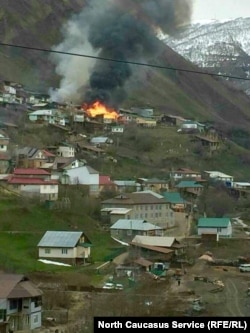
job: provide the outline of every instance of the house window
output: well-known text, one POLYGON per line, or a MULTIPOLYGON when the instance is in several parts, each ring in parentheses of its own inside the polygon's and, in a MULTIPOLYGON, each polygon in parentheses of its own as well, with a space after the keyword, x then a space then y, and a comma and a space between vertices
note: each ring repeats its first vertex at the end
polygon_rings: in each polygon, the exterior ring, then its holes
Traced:
POLYGON ((33 320, 34 323, 38 323, 39 317, 38 315, 34 315, 33 320))
POLYGON ((6 321, 6 310, 2 309, 0 309, 0 321, 6 321))
POLYGON ((52 251, 48 248, 45 248, 45 254, 50 254, 51 252, 52 251))
POLYGON ((154 205, 151 205, 151 209, 152 211, 154 207, 152 206, 154 205))
POLYGON ((62 254, 67 254, 68 253, 68 249, 66 248, 62 248, 62 254))
POLYGON ((34 297, 33 299, 32 297, 32 302, 33 302, 35 307, 37 307, 41 306, 41 298, 39 297, 34 297))
POLYGON ((132 234, 132 229, 128 229, 130 230, 127 230, 127 235, 131 236, 132 234))
POLYGON ((18 303, 17 299, 10 299, 9 304, 9 309, 12 310, 19 308, 18 307, 18 303))
POLYGON ((222 228, 217 228, 217 232, 221 232, 222 230, 222 228))

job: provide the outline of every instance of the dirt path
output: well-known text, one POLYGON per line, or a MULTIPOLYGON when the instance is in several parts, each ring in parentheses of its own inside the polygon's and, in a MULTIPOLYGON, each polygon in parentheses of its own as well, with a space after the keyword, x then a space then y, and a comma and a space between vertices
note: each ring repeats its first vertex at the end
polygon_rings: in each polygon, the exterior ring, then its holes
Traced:
POLYGON ((239 291, 237 286, 235 282, 234 282, 232 278, 228 278, 225 285, 226 287, 226 297, 227 299, 226 306, 231 316, 245 316, 244 309, 243 310, 244 305, 244 301, 245 295, 243 297, 242 292, 243 291, 239 291))

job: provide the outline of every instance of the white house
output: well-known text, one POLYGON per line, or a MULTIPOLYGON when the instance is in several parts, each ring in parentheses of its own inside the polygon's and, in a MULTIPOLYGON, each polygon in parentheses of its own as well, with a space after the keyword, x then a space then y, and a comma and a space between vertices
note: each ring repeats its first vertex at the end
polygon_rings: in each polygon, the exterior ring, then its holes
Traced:
POLYGON ((101 209, 106 208, 126 208, 131 210, 126 218, 131 219, 137 219, 150 220, 150 222, 164 229, 170 228, 174 227, 176 223, 174 213, 169 204, 162 195, 149 190, 147 191, 141 191, 130 193, 122 193, 117 196, 113 198, 108 199, 101 202, 101 209))
POLYGON ((59 260, 62 262, 67 263, 72 265, 85 263, 89 259, 92 245, 89 240, 87 236, 81 231, 47 231, 37 245, 38 249, 38 253, 39 259, 59 260))
POLYGON ((57 110, 51 109, 40 109, 42 110, 37 110, 29 113, 28 116, 29 120, 33 122, 41 121, 45 121, 51 123, 55 123, 56 111, 57 110))
POLYGON ((99 147, 103 145, 113 144, 113 140, 107 137, 103 137, 101 136, 99 137, 94 137, 90 139, 90 144, 95 146, 99 147))
POLYGON ((207 218, 203 217, 199 218, 197 227, 198 231, 198 235, 200 236, 204 234, 216 234, 219 238, 220 236, 225 237, 231 237, 232 235, 232 226, 230 218, 225 217, 221 218, 217 218, 211 217, 207 218))
POLYGON ((123 133, 124 131, 124 126, 120 125, 116 125, 118 126, 111 126, 111 133, 123 133))
POLYGON ((89 186, 89 193, 92 195, 97 195, 99 192, 99 172, 95 170, 91 167, 87 165, 82 166, 69 169, 65 170, 63 175, 64 179, 64 184, 75 185, 85 185, 89 186))
POLYGON ((230 182, 230 183, 234 181, 234 177, 230 175, 228 175, 222 172, 216 171, 203 171, 205 178, 217 181, 221 181, 225 183, 226 182, 230 182))
POLYGON ((30 332, 41 327, 42 325, 42 291, 35 286, 28 278, 23 275, 15 274, 8 274, 0 273, 0 333, 23 331, 27 331, 30 332))
POLYGON ((183 179, 196 179, 194 180, 201 178, 201 172, 193 170, 186 168, 178 168, 178 169, 170 171, 170 178, 176 181, 183 179))
POLYGON ((137 235, 159 236, 163 236, 164 232, 164 230, 160 227, 153 224, 145 220, 135 219, 120 219, 114 223, 110 228, 111 236, 114 238, 121 240, 126 241, 130 239, 131 240, 137 235))
POLYGON ((14 175, 8 177, 7 184, 8 188, 13 191, 23 196, 30 197, 38 198, 42 202, 49 200, 50 201, 56 201, 58 198, 58 181, 54 179, 46 180, 41 178, 27 177, 26 178, 22 177, 17 177, 14 175))
POLYGON ((67 143, 63 143, 61 144, 60 144, 58 148, 56 154, 57 152, 57 156, 65 157, 67 158, 76 156, 75 155, 75 149, 73 145, 67 143))

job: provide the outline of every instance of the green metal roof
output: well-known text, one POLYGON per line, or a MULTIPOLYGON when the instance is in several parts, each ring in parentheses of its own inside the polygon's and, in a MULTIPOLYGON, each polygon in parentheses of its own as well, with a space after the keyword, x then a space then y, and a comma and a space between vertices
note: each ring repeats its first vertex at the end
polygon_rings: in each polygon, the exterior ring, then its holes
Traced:
POLYGON ((187 203, 187 201, 182 198, 179 192, 164 192, 163 195, 166 200, 171 203, 178 204, 183 203, 187 203))
POLYGON ((230 222, 230 218, 206 218, 202 217, 204 218, 199 218, 198 223, 198 227, 201 228, 207 228, 212 227, 216 228, 217 227, 222 228, 226 228, 230 222))
POLYGON ((195 181, 180 181, 180 183, 179 183, 174 187, 181 188, 203 188, 203 186, 195 181))

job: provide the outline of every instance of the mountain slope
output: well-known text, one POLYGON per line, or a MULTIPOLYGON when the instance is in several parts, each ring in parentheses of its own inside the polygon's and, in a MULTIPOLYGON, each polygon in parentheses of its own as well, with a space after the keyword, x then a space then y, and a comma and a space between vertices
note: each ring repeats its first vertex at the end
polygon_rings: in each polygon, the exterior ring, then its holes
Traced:
POLYGON ((250 119, 249 105, 250 99, 245 93, 234 88, 224 81, 220 79, 206 75, 191 73, 187 71, 201 71, 199 68, 178 54, 163 43, 162 44, 162 50, 161 54, 157 60, 157 64, 171 68, 184 69, 185 71, 159 69, 159 70, 151 69, 143 73, 144 77, 139 80, 135 81, 133 86, 141 86, 132 92, 133 100, 137 97, 142 105, 145 98, 148 105, 155 106, 164 112, 181 115, 185 117, 194 118, 198 120, 203 120, 213 121, 223 129, 228 130, 234 127, 240 127, 247 131, 250 119))
MULTIPOLYGON (((157 111, 179 115, 201 121, 208 121, 213 122, 225 132, 230 131, 234 128, 241 128, 248 132, 250 127, 249 97, 242 92, 232 87, 229 82, 208 75, 196 74, 187 71, 201 71, 198 67, 177 53, 163 41, 157 40, 159 48, 158 55, 148 62, 171 69, 137 66, 131 66, 133 74, 130 80, 125 84, 129 94, 122 106, 149 105, 157 111), (183 71, 174 69, 183 69, 183 71)), ((1 2, 0 21, 0 35, 3 42, 30 46, 50 48, 61 42, 63 37, 61 33, 62 24, 74 13, 78 13, 84 5, 84 1, 76 0, 59 1, 46 0, 42 2, 37 0, 32 1, 26 0, 22 1, 12 0, 12 6, 9 5, 9 1, 5 0, 1 2)), ((1 46, 0 51, 0 75, 3 79, 17 81, 32 89, 42 89, 47 92, 50 87, 59 84, 59 78, 55 73, 55 65, 51 63, 47 53, 5 47, 1 46)))
MULTIPOLYGON (((21 0, 23 1, 14 0, 10 1, 6 0, 2 0, 0 11, 0 42, 40 48, 49 48, 61 40, 61 26, 71 15, 78 12, 84 5, 85 0, 65 0, 61 1, 47 0, 21 0)), ((48 53, 44 53, 14 48, 9 48, 5 46, 0 46, 0 78, 20 82, 32 88, 47 89, 48 87, 46 80, 51 80, 56 82, 56 78, 53 67, 48 58, 48 53)))
MULTIPOLYGON (((237 18, 239 19, 232 20, 220 21, 212 20, 208 22, 199 22, 188 26, 173 37, 171 36, 167 36, 163 37, 165 43, 179 54, 205 70, 210 72, 245 78, 250 78, 249 72, 250 66, 250 40, 249 36, 250 30, 250 18, 237 18)), ((235 86, 245 90, 250 95, 250 81, 238 80, 231 80, 235 85, 235 86)))

